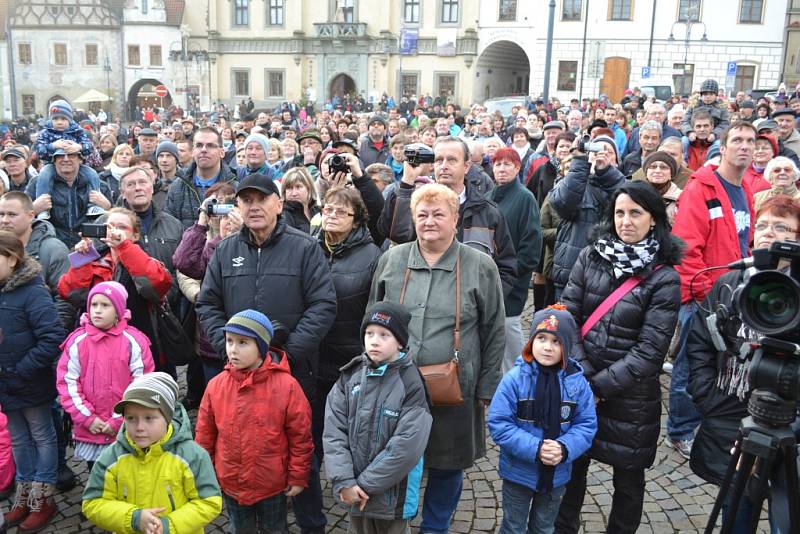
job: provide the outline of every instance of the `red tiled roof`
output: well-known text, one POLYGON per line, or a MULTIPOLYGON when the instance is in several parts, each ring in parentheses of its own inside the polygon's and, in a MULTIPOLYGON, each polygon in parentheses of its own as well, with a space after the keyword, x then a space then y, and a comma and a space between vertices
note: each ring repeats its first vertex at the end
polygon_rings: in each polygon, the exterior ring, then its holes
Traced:
MULTIPOLYGON (((182 22, 185 5, 185 0, 165 0, 166 16, 166 20, 167 24, 179 26, 182 22)), ((1 3, 4 0, 0 0, 1 3)))

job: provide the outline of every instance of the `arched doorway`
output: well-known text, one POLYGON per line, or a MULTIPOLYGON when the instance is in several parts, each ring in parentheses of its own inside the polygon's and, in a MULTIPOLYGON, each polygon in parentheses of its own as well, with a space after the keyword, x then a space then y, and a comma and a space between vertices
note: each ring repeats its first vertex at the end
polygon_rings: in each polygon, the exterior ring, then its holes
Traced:
POLYGON ((341 73, 333 77, 329 85, 329 90, 328 94, 331 99, 335 96, 341 98, 348 94, 355 96, 357 93, 355 81, 348 74, 341 73))
POLYGON ((155 92, 156 85, 164 85, 160 81, 153 79, 142 79, 133 84, 130 88, 127 101, 128 115, 129 120, 136 118, 136 110, 146 107, 157 107, 163 109, 168 109, 172 104, 172 96, 169 92, 166 97, 162 98, 157 96, 155 92))
POLYGON ((492 44, 485 48, 478 58, 476 66, 476 80, 473 97, 476 102, 491 98, 514 95, 525 95, 529 93, 530 77, 530 61, 522 47, 511 41, 502 40, 492 44))

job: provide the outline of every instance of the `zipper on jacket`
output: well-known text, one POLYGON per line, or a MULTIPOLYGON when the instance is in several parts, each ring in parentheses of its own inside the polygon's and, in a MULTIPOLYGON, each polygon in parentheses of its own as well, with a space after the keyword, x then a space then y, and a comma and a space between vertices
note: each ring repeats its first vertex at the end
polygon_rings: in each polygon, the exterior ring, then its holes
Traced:
POLYGON ((127 502, 128 500, 128 491, 127 486, 123 484, 122 489, 122 491, 123 501, 127 502))
POLYGON ((257 262, 256 266, 255 287, 255 291, 253 296, 254 300, 258 297, 259 293, 260 273, 260 268, 261 264, 260 263, 261 248, 259 245, 257 248, 257 262))
POLYGON ((167 495, 169 499, 171 507, 172 507, 172 511, 176 511, 176 507, 174 497, 171 488, 169 484, 166 484, 166 489, 167 495))

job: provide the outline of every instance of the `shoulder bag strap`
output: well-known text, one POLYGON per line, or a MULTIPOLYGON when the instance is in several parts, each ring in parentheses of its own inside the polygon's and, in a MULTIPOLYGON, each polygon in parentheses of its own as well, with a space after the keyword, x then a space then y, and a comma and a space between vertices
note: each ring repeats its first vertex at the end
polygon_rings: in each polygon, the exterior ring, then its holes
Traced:
MULTIPOLYGON (((461 286, 460 254, 456 261, 456 306, 454 334, 454 359, 457 363, 461 345, 460 328, 461 298, 460 290, 461 286)), ((411 269, 407 267, 404 277, 404 283, 400 295, 399 304, 403 305, 406 292, 411 273, 411 269)))
MULTIPOLYGON (((593 312, 585 322, 581 328, 581 337, 584 338, 589 331, 598 323, 600 319, 604 316, 628 293, 644 280, 638 276, 631 276, 602 302, 593 312)), ((659 265, 654 268, 654 272, 663 266, 659 265)))

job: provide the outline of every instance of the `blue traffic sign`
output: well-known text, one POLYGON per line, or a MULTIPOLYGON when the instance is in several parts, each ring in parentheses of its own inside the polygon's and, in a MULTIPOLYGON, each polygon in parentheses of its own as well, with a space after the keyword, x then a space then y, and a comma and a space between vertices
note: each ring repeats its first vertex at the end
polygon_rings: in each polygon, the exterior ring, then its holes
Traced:
POLYGON ((727 63, 727 76, 736 76, 737 70, 737 64, 735 61, 731 61, 727 63))
POLYGON ((646 79, 650 78, 651 74, 651 69, 649 66, 645 66, 641 68, 641 77, 642 79, 646 79))

